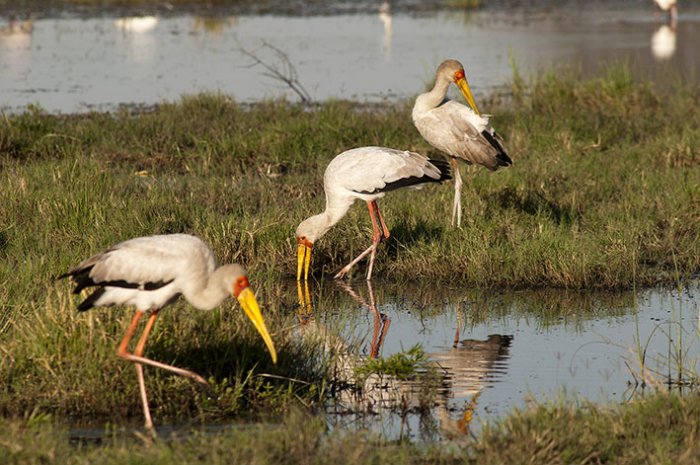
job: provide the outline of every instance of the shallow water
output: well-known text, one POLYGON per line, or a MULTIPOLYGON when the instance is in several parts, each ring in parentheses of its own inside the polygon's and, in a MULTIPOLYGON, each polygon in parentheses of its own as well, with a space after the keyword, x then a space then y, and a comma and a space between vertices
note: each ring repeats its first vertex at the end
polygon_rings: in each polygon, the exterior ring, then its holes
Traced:
POLYGON ((696 374, 700 360, 700 298, 697 287, 682 291, 652 290, 637 293, 595 295, 562 291, 551 291, 492 294, 473 291, 443 290, 427 296, 413 295, 410 289, 387 288, 375 282, 370 289, 360 282, 356 288, 324 287, 322 301, 314 303, 313 318, 302 320, 303 334, 321 334, 335 350, 352 352, 355 357, 348 364, 356 367, 373 354, 385 358, 419 343, 436 365, 439 377, 438 394, 427 410, 418 408, 421 386, 384 377, 356 397, 339 395, 329 407, 331 424, 339 427, 368 428, 394 438, 402 437, 417 440, 432 440, 478 430, 485 421, 495 420, 517 407, 523 407, 532 399, 543 401, 551 400, 563 393, 572 398, 583 398, 597 402, 623 402, 643 393, 642 382, 658 387, 678 380, 678 365, 696 374), (473 409, 473 421, 466 426, 463 421, 465 410, 473 409), (646 370, 642 370, 639 355, 644 349, 646 370), (372 307, 384 318, 376 318, 372 307))
POLYGON ((700 8, 693 6, 681 11, 675 28, 665 24, 665 16, 655 16, 650 2, 607 6, 596 4, 596 8, 563 6, 530 10, 514 9, 443 12, 415 15, 381 10, 377 1, 375 13, 300 17, 278 16, 215 16, 182 15, 133 17, 49 18, 21 21, 0 20, 0 106, 13 112, 35 102, 50 112, 78 112, 96 109, 112 110, 121 104, 147 104, 177 100, 181 95, 218 90, 246 102, 275 97, 297 98, 296 94, 280 82, 264 75, 266 71, 241 53, 241 49, 251 51, 268 64, 283 67, 273 50, 261 46, 264 41, 286 53, 312 99, 344 98, 371 101, 410 97, 423 90, 438 63, 447 56, 463 60, 469 79, 477 94, 492 92, 511 80, 513 60, 525 75, 558 63, 579 66, 588 75, 597 73, 602 65, 621 60, 627 61, 635 74, 662 82, 675 74, 696 79, 700 58, 694 46, 700 42, 700 8))
MULTIPOLYGON (((460 441, 515 409, 537 402, 550 403, 563 396, 570 400, 584 400, 604 404, 620 404, 658 389, 686 390, 690 381, 697 390, 700 362, 700 282, 682 290, 653 289, 640 292, 600 293, 555 290, 504 292, 474 290, 419 288, 377 281, 369 285, 360 280, 351 286, 330 282, 311 284, 308 300, 302 298, 297 310, 299 324, 294 330, 299 337, 322 341, 337 358, 337 377, 346 384, 329 397, 324 413, 331 429, 371 431, 389 440, 434 441, 460 441), (388 357, 419 344, 427 354, 430 371, 423 370, 408 382, 386 375, 359 382, 355 370, 374 357, 388 357)), ((224 430, 257 426, 248 422, 200 425, 194 420, 185 424, 157 424, 158 433, 165 438, 188 437, 194 427, 199 431, 216 433, 224 430)), ((99 427, 72 425, 70 434, 72 443, 103 444, 117 432, 99 427)), ((141 419, 135 419, 123 427, 142 430, 141 419)))

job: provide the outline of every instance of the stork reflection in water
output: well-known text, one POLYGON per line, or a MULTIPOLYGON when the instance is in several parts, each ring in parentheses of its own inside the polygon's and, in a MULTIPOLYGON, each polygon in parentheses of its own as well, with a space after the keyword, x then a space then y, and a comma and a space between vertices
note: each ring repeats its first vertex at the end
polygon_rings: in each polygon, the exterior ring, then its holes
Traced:
POLYGON ((484 388, 496 381, 506 370, 512 336, 493 334, 484 340, 459 338, 463 323, 457 320, 453 343, 443 348, 431 349, 425 365, 419 363, 417 375, 404 379, 385 373, 360 374, 371 359, 380 358, 387 341, 407 337, 397 316, 390 318, 376 299, 373 285, 367 281, 367 291, 364 295, 345 282, 337 282, 338 286, 356 302, 367 309, 372 317, 366 338, 361 336, 360 341, 369 341, 369 347, 362 343, 358 346, 339 330, 335 330, 314 319, 307 285, 298 283, 300 318, 300 332, 303 337, 322 341, 326 350, 331 351, 335 366, 334 371, 339 388, 330 407, 331 411, 344 412, 336 421, 359 424, 376 422, 375 414, 406 412, 401 418, 402 425, 407 428, 409 418, 419 418, 421 425, 435 424, 444 438, 458 439, 468 434, 484 388), (435 393, 426 397, 426 391, 435 393))

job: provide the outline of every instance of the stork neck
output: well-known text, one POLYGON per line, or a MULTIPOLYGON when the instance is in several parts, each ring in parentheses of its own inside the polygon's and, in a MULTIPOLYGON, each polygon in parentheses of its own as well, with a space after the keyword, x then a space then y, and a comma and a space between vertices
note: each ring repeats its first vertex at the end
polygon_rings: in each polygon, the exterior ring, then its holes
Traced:
POLYGON ((342 215, 339 216, 335 215, 333 210, 325 210, 325 211, 317 215, 311 217, 306 221, 311 224, 312 224, 315 231, 315 241, 321 237, 333 226, 339 221, 342 215))
POLYGON ((309 217, 300 224, 297 230, 297 234, 305 235, 313 242, 321 237, 344 216, 353 201, 348 202, 338 201, 333 201, 332 196, 327 196, 326 208, 322 213, 309 217))
POLYGON ((321 214, 326 217, 329 224, 328 228, 329 228, 336 224, 346 214, 353 202, 353 200, 347 201, 344 199, 337 199, 333 196, 327 194, 326 199, 326 206, 325 211, 321 214))
POLYGON ((193 306, 201 310, 210 310, 216 307, 224 301, 231 294, 232 290, 227 288, 226 280, 227 272, 226 267, 222 266, 214 271, 209 277, 205 285, 201 284, 188 292, 184 292, 186 298, 193 306))
POLYGON ((449 85, 451 81, 445 78, 440 74, 435 77, 437 78, 433 87, 430 91, 420 95, 416 100, 415 109, 425 111, 438 107, 442 103, 446 96, 449 85))

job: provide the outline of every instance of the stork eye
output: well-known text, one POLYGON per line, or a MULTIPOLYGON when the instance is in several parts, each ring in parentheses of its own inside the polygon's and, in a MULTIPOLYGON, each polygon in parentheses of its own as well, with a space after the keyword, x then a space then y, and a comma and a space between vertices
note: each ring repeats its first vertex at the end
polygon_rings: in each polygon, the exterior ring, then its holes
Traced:
POLYGON ((235 280, 234 287, 233 291, 235 296, 238 296, 238 294, 249 286, 249 282, 247 277, 243 276, 241 276, 235 280))

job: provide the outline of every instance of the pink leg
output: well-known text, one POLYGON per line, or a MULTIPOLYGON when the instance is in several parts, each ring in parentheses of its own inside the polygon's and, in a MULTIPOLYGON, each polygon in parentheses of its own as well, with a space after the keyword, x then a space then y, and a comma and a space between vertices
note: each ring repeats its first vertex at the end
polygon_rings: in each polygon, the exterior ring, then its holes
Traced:
MULTIPOLYGON (((151 366, 173 372, 182 376, 190 378, 202 384, 207 384, 206 380, 199 375, 191 371, 180 368, 170 365, 155 361, 151 359, 129 353, 127 349, 127 346, 133 334, 133 329, 131 326, 119 347, 117 355, 125 359, 133 362, 151 366)), ((132 322, 132 325, 135 329, 135 322, 144 312, 139 311, 132 322)), ((155 320, 155 318, 152 314, 151 319, 155 320)))
POLYGON ((334 278, 337 279, 344 277, 348 273, 351 268, 368 254, 372 253, 370 260, 369 268, 367 277, 367 281, 371 279, 372 268, 377 246, 382 241, 382 233, 379 229, 379 227, 375 213, 375 209, 378 214, 378 208, 375 201, 367 202, 368 208, 373 227, 373 238, 372 245, 339 271, 334 278))
POLYGON ((370 281, 373 269, 374 260, 376 255, 376 251, 378 244, 384 240, 389 238, 390 234, 383 220, 376 201, 371 201, 368 205, 373 226, 373 247, 371 251, 367 277, 367 281, 370 281), (381 223, 382 230, 379 229, 379 223, 381 223))
POLYGON ((132 338, 139 321, 144 312, 137 311, 128 328, 126 333, 119 346, 117 354, 120 357, 135 363, 145 418, 145 426, 151 430, 153 425, 148 404, 145 387, 142 364, 144 364, 167 370, 192 379, 203 384, 208 384, 201 376, 193 372, 152 360, 142 356, 144 351, 147 338, 152 328, 158 313, 156 311, 151 314, 135 350, 135 354, 128 353, 128 347, 129 343, 132 338))
POLYGON ((382 241, 389 239, 390 235, 390 233, 379 210, 378 205, 376 201, 372 202, 378 218, 382 228, 383 236, 381 240, 382 241))
MULTIPOLYGON (((139 385, 145 420, 145 427, 152 430, 154 429, 149 407, 143 372, 143 365, 139 363, 135 363, 139 385)), ((150 317, 133 353, 139 357, 143 356, 146 341, 157 316, 157 312, 153 312, 150 317)))
POLYGON ((455 224, 455 220, 456 218, 457 228, 461 227, 461 195, 462 181, 458 165, 457 158, 452 158, 453 168, 455 179, 455 195, 453 204, 452 219, 452 226, 456 225, 455 224))

